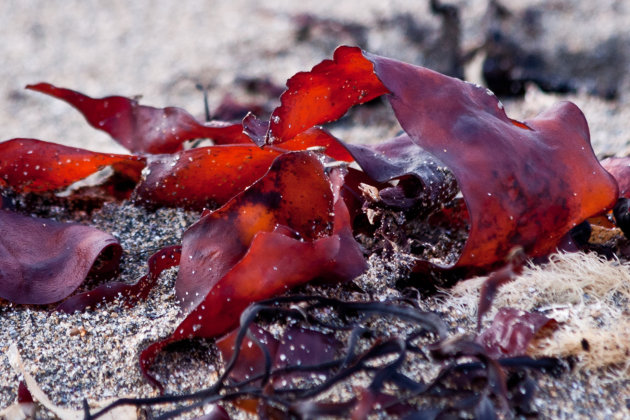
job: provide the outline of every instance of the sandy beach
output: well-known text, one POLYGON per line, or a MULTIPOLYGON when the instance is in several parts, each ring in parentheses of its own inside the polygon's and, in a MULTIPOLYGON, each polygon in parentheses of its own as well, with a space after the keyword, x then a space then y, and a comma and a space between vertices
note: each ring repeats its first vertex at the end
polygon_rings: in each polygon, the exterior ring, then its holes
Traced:
MULTIPOLYGON (((482 61, 493 53, 488 33, 501 34, 522 50, 522 56, 536 56, 542 64, 532 67, 516 61, 514 74, 525 74, 524 95, 502 98, 509 116, 518 119, 531 118, 557 101, 569 100, 581 107, 589 123, 594 151, 600 159, 611 155, 624 156, 630 153, 630 25, 630 4, 623 1, 592 2, 561 0, 551 2, 507 0, 501 3, 508 12, 502 21, 490 16, 488 1, 451 1, 458 8, 459 38, 452 36, 453 27, 430 9, 429 2, 391 1, 231 1, 80 1, 8 0, 0 3, 0 128, 0 141, 20 137, 40 139, 102 152, 127 153, 123 147, 87 124, 81 115, 65 103, 23 88, 29 83, 48 82, 98 97, 110 95, 139 96, 142 105, 181 107, 203 120, 204 102, 198 84, 207 88, 210 110, 214 113, 227 95, 236 101, 274 107, 279 103, 265 91, 251 92, 244 80, 264 80, 282 88, 289 77, 329 57, 338 45, 359 45, 367 51, 443 71, 460 69, 468 80, 483 84, 482 61), (450 65, 453 56, 460 57, 460 67, 450 65)), ((15 401, 20 378, 4 355, 15 342, 27 368, 54 404, 78 410, 84 398, 91 402, 114 398, 158 395, 139 372, 137 356, 149 344, 167 336, 179 323, 174 287, 177 268, 166 271, 147 300, 128 310, 115 302, 74 316, 50 311, 51 307, 17 305, 0 300, 0 411, 15 401)), ((628 323, 630 291, 626 281, 611 282, 599 288, 586 285, 612 278, 625 279, 630 270, 626 260, 604 261, 593 255, 578 254, 578 259, 559 256, 556 265, 527 269, 520 281, 497 297, 498 302, 528 310, 540 310, 566 321, 580 318, 573 326, 593 334, 592 354, 548 343, 536 351, 536 356, 556 356, 571 360, 561 377, 535 374, 540 390, 533 402, 539 418, 621 419, 630 417, 630 341, 621 329, 628 323), (555 279, 582 279, 576 296, 554 292, 555 279), (612 363, 603 359, 612 352, 612 363)), ((41 209, 42 215, 64 221, 76 221, 98 227, 119 239, 124 251, 119 281, 133 282, 146 272, 146 259, 161 247, 178 243, 184 230, 197 220, 200 213, 171 209, 148 210, 126 203, 108 203, 91 214, 72 212, 57 206, 41 209)), ((223 366, 213 340, 198 340, 162 353, 154 366, 169 393, 190 392, 212 386, 223 366)), ((345 299, 381 300, 406 296, 398 284, 409 276, 408 255, 371 255, 369 272, 354 281, 365 294, 346 286, 307 286, 300 291, 345 299)), ((441 294, 419 297, 418 306, 441 314, 452 335, 473 333, 479 280, 473 280, 441 294)), ((389 111, 371 113, 368 120, 355 113, 330 128, 335 135, 350 142, 373 143, 396 134, 400 128, 389 111)), ((352 394, 360 379, 340 390, 342 396, 352 394)), ((56 418, 49 410, 39 408, 35 418, 56 418)), ((228 404, 229 415, 247 418, 247 414, 228 404)), ((183 418, 203 415, 202 408, 183 418)), ((616 242, 625 241, 617 230, 616 242)), ((392 322, 391 332, 402 327, 392 322)))

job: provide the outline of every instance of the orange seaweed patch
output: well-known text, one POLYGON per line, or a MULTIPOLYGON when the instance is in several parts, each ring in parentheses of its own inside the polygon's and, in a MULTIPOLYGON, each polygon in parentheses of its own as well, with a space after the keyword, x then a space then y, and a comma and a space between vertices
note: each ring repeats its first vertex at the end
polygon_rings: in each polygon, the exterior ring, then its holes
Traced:
POLYGON ((253 145, 227 145, 225 146, 214 146, 192 149, 171 155, 163 155, 152 158, 147 168, 147 175, 135 192, 135 201, 151 206, 181 207, 196 210, 220 206, 252 184, 267 172, 271 164, 280 152, 270 149, 261 149, 253 145))
POLYGON ((336 120, 344 114, 351 106, 367 102, 388 92, 387 88, 380 82, 374 73, 372 64, 364 58, 359 48, 353 47, 337 48, 332 60, 326 60, 317 65, 309 72, 299 72, 287 81, 287 89, 281 96, 281 105, 272 114, 267 135, 267 143, 279 143, 290 140, 300 133, 316 125, 336 120))
POLYGON ((266 175, 223 207, 207 214, 185 232, 182 241, 182 254, 176 289, 185 318, 170 337, 147 348, 141 355, 141 366, 145 373, 157 354, 167 343, 192 337, 213 337, 225 334, 237 326, 241 313, 250 303, 271 297, 316 278, 343 280, 354 278, 365 270, 367 266, 361 251, 352 234, 348 212, 340 193, 343 176, 327 177, 317 155, 307 152, 285 153, 277 158, 266 175), (265 216, 262 224, 257 217, 263 210, 265 216), (242 209, 257 209, 253 213, 242 209))
POLYGON ((188 150, 171 155, 162 155, 151 158, 145 179, 137 188, 135 196, 136 201, 152 207, 156 206, 179 207, 195 210, 220 206, 252 184, 266 173, 274 159, 282 153, 307 149, 311 147, 323 147, 326 154, 338 160, 351 161, 352 157, 338 140, 324 129, 312 128, 278 147, 272 146, 261 148, 253 145, 250 139, 246 138, 246 143, 205 147, 188 150))
POLYGON ((310 240, 329 234, 333 219, 332 215, 333 199, 329 183, 322 166, 313 154, 297 152, 283 155, 274 162, 268 173, 250 188, 242 192, 223 207, 203 217, 186 231, 182 239, 182 260, 176 285, 178 299, 185 308, 193 308, 206 296, 208 292, 242 257, 249 247, 251 240, 257 232, 270 232, 277 226, 284 226, 304 239, 310 240), (265 214, 264 223, 259 220, 258 215, 265 214), (242 211, 256 208, 255 212, 242 211))

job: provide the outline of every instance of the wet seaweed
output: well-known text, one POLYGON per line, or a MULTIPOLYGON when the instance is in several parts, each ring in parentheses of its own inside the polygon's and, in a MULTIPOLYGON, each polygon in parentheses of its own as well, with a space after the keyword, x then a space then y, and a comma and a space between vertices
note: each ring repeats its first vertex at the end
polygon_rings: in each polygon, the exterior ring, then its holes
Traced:
MULTIPOLYGON (((558 359, 548 358, 536 360, 526 356, 493 358, 484 347, 465 337, 448 337, 446 327, 437 314, 423 311, 410 300, 395 302, 348 302, 326 297, 297 295, 274 298, 250 305, 242 314, 240 326, 235 332, 233 351, 222 374, 212 387, 182 395, 166 395, 150 398, 122 398, 93 414, 85 404, 85 419, 93 420, 122 405, 131 405, 148 409, 151 418, 162 419, 173 418, 198 408, 222 402, 250 402, 258 415, 276 418, 309 418, 324 415, 363 417, 368 414, 378 412, 409 418, 432 418, 465 413, 472 418, 494 418, 498 413, 533 414, 532 401, 536 388, 531 372, 538 371, 559 375, 563 368, 558 359), (319 340, 343 337, 344 341, 337 341, 337 355, 322 362, 313 363, 308 359, 278 367, 274 360, 277 349, 252 331, 263 331, 261 325, 270 320, 277 325, 282 319, 287 325, 300 326, 301 336, 296 338, 295 328, 288 338, 310 346, 319 340), (346 400, 332 402, 324 396, 356 374, 366 374, 370 383, 346 400), (242 380, 233 376, 246 347, 258 347, 263 369, 242 380), (411 358, 417 358, 440 370, 429 382, 416 378, 406 370, 405 365, 411 358), (374 318, 406 322, 411 326, 405 334, 388 336, 372 322, 374 318), (298 381, 293 375, 316 371, 320 381, 298 381)), ((287 339, 286 330, 282 340, 287 339)))

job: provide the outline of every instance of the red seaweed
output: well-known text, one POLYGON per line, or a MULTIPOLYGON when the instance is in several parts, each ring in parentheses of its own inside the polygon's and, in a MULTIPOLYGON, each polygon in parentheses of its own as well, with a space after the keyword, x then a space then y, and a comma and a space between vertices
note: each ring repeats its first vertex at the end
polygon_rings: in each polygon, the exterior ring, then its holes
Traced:
POLYGON ((432 155, 417 146, 405 133, 395 138, 372 145, 363 145, 345 144, 346 148, 368 177, 379 183, 383 183, 393 180, 398 180, 399 184, 394 187, 390 185, 380 191, 380 198, 387 204, 393 206, 402 201, 389 198, 401 190, 403 204, 399 207, 410 207, 419 203, 428 208, 438 208, 455 197, 458 191, 458 186, 454 178, 441 162, 432 155))
POLYGON ((57 306, 56 310, 65 313, 73 313, 77 311, 83 311, 100 303, 109 302, 119 299, 123 301, 127 307, 131 307, 137 302, 146 298, 157 281, 159 276, 164 270, 178 265, 180 261, 181 250, 181 246, 177 245, 163 248, 151 256, 148 261, 148 273, 133 284, 114 282, 107 283, 87 292, 77 294, 67 299, 61 304, 57 306))
POLYGON ((601 164, 616 180, 619 186, 619 197, 630 198, 630 157, 612 157, 602 160, 601 164))
MULTIPOLYGON (((263 376, 265 372, 265 359, 261 345, 267 350, 271 363, 269 368, 275 372, 271 384, 280 389, 286 387, 289 380, 309 377, 314 372, 305 368, 308 366, 314 366, 334 360, 337 352, 341 347, 341 343, 331 335, 304 328, 288 327, 279 339, 275 339, 272 334, 261 327, 254 324, 250 327, 248 332, 251 337, 247 338, 241 343, 238 357, 235 364, 230 372, 230 379, 236 382, 241 382, 263 376), (305 367, 299 371, 285 372, 281 370, 293 366, 305 367), (252 341, 252 336, 260 345, 252 341)), ((216 342, 226 364, 234 356, 235 346, 238 331, 236 329, 216 342)))
POLYGON ((420 146, 417 153, 428 152, 453 171, 465 199, 470 219, 470 233, 459 259, 453 266, 486 266, 502 260, 514 246, 522 246, 530 256, 539 256, 552 252, 570 229, 587 218, 614 206, 617 194, 617 183, 599 164, 591 148, 587 123, 581 111, 571 102, 560 103, 530 121, 518 122, 507 117, 500 101, 487 89, 419 67, 363 52, 356 47, 338 47, 333 61, 327 60, 314 67, 312 71, 299 73, 287 82, 288 90, 283 94, 281 106, 274 111, 266 137, 267 143, 278 144, 315 125, 338 118, 351 106, 389 92, 388 99, 399 121, 411 140, 420 146), (579 178, 576 173, 590 174, 579 178), (344 96, 349 91, 354 94, 344 96))
POLYGON ((476 342, 484 346, 489 356, 494 358, 516 356, 524 355, 530 343, 541 329, 546 328, 554 328, 557 324, 555 320, 536 313, 505 307, 499 310, 490 326, 489 326, 476 338, 476 342))
POLYGON ((208 293, 246 253, 255 236, 264 232, 273 232, 279 226, 284 226, 304 240, 312 240, 329 234, 332 221, 333 197, 330 185, 321 165, 314 155, 297 153, 284 155, 275 162, 265 177, 221 208, 204 216, 184 233, 182 240, 182 261, 176 285, 177 295, 182 305, 195 307, 208 293))
POLYGON ((34 90, 65 101, 82 113, 90 125, 109 134, 115 140, 134 153, 172 153, 182 149, 182 145, 185 141, 200 138, 213 138, 218 144, 225 143, 233 143, 235 139, 246 138, 242 133, 242 125, 217 122, 201 123, 186 111, 177 107, 157 108, 141 105, 135 100, 120 96, 110 96, 98 99, 93 98, 69 89, 57 87, 47 83, 39 83, 32 85, 28 85, 27 89, 34 90))
MULTIPOLYGON (((367 102, 388 92, 387 88, 381 83, 374 73, 372 64, 359 54, 347 54, 348 48, 341 47, 336 50, 332 60, 324 60, 309 72, 299 72, 287 81, 287 89, 281 96, 281 105, 272 113, 266 138, 268 143, 279 143, 290 140, 300 133, 316 125, 336 120, 344 114, 351 106, 367 102)), ((357 47, 352 50, 360 51, 357 47)))
POLYGON ((135 192, 135 200, 150 207, 160 206, 171 207, 179 207, 195 210, 212 209, 222 205, 252 184, 266 173, 274 159, 283 153, 321 147, 326 155, 338 160, 352 161, 352 157, 338 140, 325 130, 316 127, 300 134, 290 141, 284 143, 278 147, 270 146, 259 148, 248 139, 246 143, 196 148, 169 155, 162 155, 150 158, 146 176, 135 192))
POLYGON ((348 212, 340 193, 343 177, 333 172, 330 180, 316 155, 309 152, 292 152, 277 157, 267 175, 218 210, 206 214, 194 225, 185 232, 182 241, 182 259, 176 285, 176 290, 185 318, 170 337, 147 348, 141 355, 141 365, 145 373, 157 353, 168 343, 194 337, 216 337, 227 333, 237 326, 241 313, 250 303, 273 296, 316 278, 343 280, 352 278, 362 273, 367 266, 359 247, 352 235, 348 212))
POLYGON ((152 207, 179 207, 195 210, 202 210, 206 208, 215 208, 224 204, 230 199, 248 187, 265 174, 273 161, 281 153, 271 148, 260 149, 249 141, 250 145, 233 145, 202 147, 188 150, 173 154, 153 157, 148 164, 145 178, 136 189, 134 199, 139 203, 152 207))
POLYGON ((320 127, 313 127, 298 134, 290 140, 276 146, 277 149, 282 150, 295 151, 306 150, 310 148, 323 148, 323 153, 332 158, 339 161, 352 162, 354 158, 348 151, 346 146, 326 130, 320 127))
POLYGON ((135 185, 139 180, 145 164, 145 158, 128 155, 109 154, 93 152, 88 150, 46 142, 40 140, 19 138, 10 140, 0 143, 0 186, 7 186, 19 193, 25 193, 29 192, 38 193, 60 190, 99 171, 104 168, 110 166, 116 174, 135 185))
POLYGON ((366 55, 374 63, 376 75, 392 93, 389 100, 399 121, 411 139, 448 166, 458 181, 469 211, 471 228, 468 239, 456 266, 491 264, 505 257, 514 246, 522 246, 530 256, 540 256, 553 251, 565 234, 578 223, 613 206, 617 195, 617 186, 614 180, 599 164, 591 148, 588 126, 582 112, 572 103, 564 102, 524 123, 516 123, 508 117, 496 97, 483 88, 424 69, 385 58, 366 55), (576 173, 590 174, 582 177, 576 173))
MULTIPOLYGON (((258 376, 262 376, 265 371, 265 361, 263 348, 267 351, 271 362, 273 361, 278 348, 279 342, 270 332, 257 325, 253 324, 248 329, 248 335, 241 344, 238 357, 229 375, 230 380, 237 382, 247 381, 258 376)), ((238 331, 234 331, 217 340, 216 344, 222 356, 223 360, 226 364, 232 359, 235 351, 235 347, 238 331)))
MULTIPOLYGON (((571 103, 562 103, 524 123, 509 118, 491 91, 423 68, 363 52, 359 48, 339 47, 332 58, 291 78, 268 122, 247 114, 242 123, 200 122, 181 108, 152 108, 120 95, 94 99, 75 91, 42 83, 26 87, 61 99, 78 109, 92 126, 105 132, 134 153, 159 155, 145 157, 96 153, 30 139, 15 139, 0 144, 0 186, 21 193, 40 193, 60 190, 109 166, 119 178, 137 186, 133 198, 144 205, 205 209, 199 221, 184 233, 181 246, 167 247, 150 257, 148 273, 135 284, 110 283, 66 299, 57 310, 72 312, 119 298, 128 306, 147 296, 163 269, 180 265, 175 289, 181 306, 181 322, 171 336, 148 347, 140 356, 141 369, 154 384, 159 385, 147 372, 157 353, 170 342, 197 337, 220 337, 235 329, 249 305, 315 279, 342 281, 358 276, 368 267, 352 232, 351 219, 341 192, 357 193, 359 181, 378 185, 383 203, 407 210, 420 202, 447 224, 462 225, 461 215, 469 220, 469 236, 457 261, 438 268, 469 266, 486 267, 505 260, 511 250, 520 247, 530 256, 542 256, 554 250, 571 227, 612 207, 618 196, 617 181, 598 164, 591 147, 587 123, 581 111, 571 103), (345 145, 318 125, 336 120, 351 107, 385 95, 406 134, 376 145, 345 145), (349 162, 355 160, 364 172, 344 185, 344 170, 324 167, 331 159, 349 162), (216 146, 183 150, 184 141, 210 137, 216 146), (452 204, 460 187, 465 205, 452 204)), ((0 210, 0 297, 19 303, 43 304, 61 301, 74 291, 90 272, 105 277, 115 274, 122 251, 115 238, 94 228, 23 216, 0 210)), ((488 388, 502 401, 507 399, 507 386, 497 357, 523 355, 537 331, 556 322, 538 314, 503 308, 476 341, 441 342, 433 350, 434 357, 450 359, 466 356, 483 361, 488 388)), ((280 340, 253 326, 248 337, 265 345, 241 344, 241 358, 230 374, 233 381, 248 381, 248 376, 265 374, 266 364, 277 370, 303 363, 322 364, 331 359, 339 344, 329 335, 290 326, 280 340)), ((396 405, 396 401, 380 391, 386 379, 416 389, 421 386, 395 373, 402 356, 388 364, 354 403, 356 416, 367 414, 380 401, 396 405)), ((524 257, 492 275, 481 297, 479 320, 489 308, 496 289, 521 269, 524 257)), ((375 344, 365 358, 408 351, 409 344, 392 338, 375 344)), ((474 412, 483 417, 495 409, 486 393, 475 401, 474 412)), ((627 194, 622 164, 610 161, 606 164, 627 194)), ((234 348, 234 333, 218 342, 226 358, 234 348)), ((277 374, 270 383, 281 391, 284 380, 305 374, 277 374)), ((326 405, 301 408, 324 410, 326 405)))
POLYGON ((89 272, 104 278, 112 277, 117 269, 122 252, 122 248, 114 237, 95 228, 74 223, 62 223, 51 220, 25 216, 0 209, 0 297, 20 304, 47 304, 59 301, 72 293, 85 279, 89 272), (100 256, 99 264, 94 264, 100 256))

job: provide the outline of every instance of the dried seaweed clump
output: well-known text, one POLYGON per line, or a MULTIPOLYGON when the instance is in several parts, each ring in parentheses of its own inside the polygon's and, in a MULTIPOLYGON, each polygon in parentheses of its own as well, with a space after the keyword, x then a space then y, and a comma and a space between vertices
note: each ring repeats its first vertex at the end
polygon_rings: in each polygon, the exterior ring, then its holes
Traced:
MULTIPOLYGON (((500 289, 494 300, 495 307, 511 307, 530 311, 535 310, 553 318, 560 323, 554 333, 533 342, 527 353, 535 357, 543 356, 568 357, 575 359, 577 368, 586 371, 608 369, 611 380, 620 381, 630 380, 630 343, 627 338, 628 322, 623 320, 627 317, 627 308, 630 301, 630 274, 628 264, 616 260, 608 261, 593 253, 562 253, 551 255, 549 263, 539 266, 532 265, 526 268, 520 276, 500 289)), ((458 284, 446 292, 449 296, 445 303, 459 308, 470 317, 474 317, 480 288, 486 278, 476 278, 458 284)))

